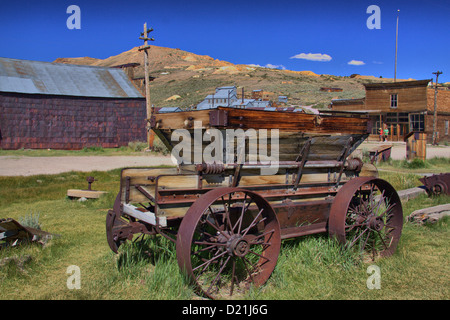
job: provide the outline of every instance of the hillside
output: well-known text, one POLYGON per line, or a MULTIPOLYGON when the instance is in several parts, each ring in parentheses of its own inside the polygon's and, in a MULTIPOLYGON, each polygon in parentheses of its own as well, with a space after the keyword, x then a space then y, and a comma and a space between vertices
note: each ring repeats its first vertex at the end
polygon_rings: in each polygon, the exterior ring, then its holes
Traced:
MULTIPOLYGON (((182 50, 155 46, 151 46, 149 57, 150 75, 156 79, 151 82, 151 103, 158 107, 171 106, 186 107, 198 104, 205 96, 214 92, 216 87, 228 85, 236 85, 240 92, 244 87, 246 97, 251 95, 252 90, 262 90, 274 93, 274 95, 286 95, 289 99, 289 104, 296 105, 312 105, 320 108, 325 107, 335 98, 364 98, 364 88, 362 83, 386 80, 368 76, 343 77, 330 75, 318 75, 310 71, 298 71, 282 70, 246 65, 237 65, 225 61, 221 61, 205 55, 199 55, 182 50), (335 87, 342 88, 343 92, 320 92, 321 87, 335 87), (174 100, 174 96, 180 97, 174 100)), ((54 62, 108 67, 131 63, 139 63, 134 72, 134 77, 144 77, 144 62, 143 53, 136 47, 130 50, 103 60, 88 57, 76 58, 58 58, 54 62)))

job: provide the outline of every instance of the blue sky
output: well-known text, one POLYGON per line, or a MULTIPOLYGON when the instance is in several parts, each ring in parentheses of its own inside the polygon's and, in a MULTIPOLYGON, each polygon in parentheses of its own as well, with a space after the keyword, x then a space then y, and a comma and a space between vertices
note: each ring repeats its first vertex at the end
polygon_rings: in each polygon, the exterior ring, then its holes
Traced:
POLYGON ((450 82, 449 54, 450 44, 449 28, 450 14, 450 0, 368 1, 362 0, 342 1, 262 0, 256 1, 172 0, 86 1, 78 0, 64 1, 0 1, 0 56, 12 58, 46 61, 52 61, 59 57, 74 57, 87 56, 104 59, 143 44, 138 38, 145 22, 156 30, 151 34, 155 39, 154 45, 185 50, 238 64, 251 64, 295 70, 310 70, 319 74, 349 75, 355 73, 393 78, 394 72, 396 16, 399 8, 399 34, 397 79, 434 79, 433 71, 442 70, 439 82, 450 82), (81 10, 81 29, 69 30, 65 24, 70 15, 66 11, 69 5, 77 5, 81 10), (372 14, 366 12, 369 5, 377 5, 380 9, 380 29, 368 29, 366 23, 372 14))

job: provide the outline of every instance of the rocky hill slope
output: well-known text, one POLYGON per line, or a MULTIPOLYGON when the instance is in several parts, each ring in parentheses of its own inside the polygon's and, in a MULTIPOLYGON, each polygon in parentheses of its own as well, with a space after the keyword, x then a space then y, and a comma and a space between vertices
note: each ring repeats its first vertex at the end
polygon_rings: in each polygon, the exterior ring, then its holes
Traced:
MULTIPOLYGON (((386 80, 373 77, 353 76, 344 77, 329 75, 318 75, 310 71, 296 71, 273 69, 248 65, 238 65, 225 61, 221 61, 205 55, 199 55, 178 49, 160 47, 152 45, 149 54, 150 75, 155 78, 151 83, 151 103, 158 107, 169 106, 187 107, 198 104, 206 95, 214 93, 216 87, 234 85, 238 87, 239 93, 244 87, 244 95, 248 98, 253 90, 262 90, 270 92, 275 96, 282 95, 288 96, 289 104, 295 105, 312 106, 319 108, 324 108, 335 98, 361 98, 365 96, 363 83, 386 80), (323 87, 341 88, 343 92, 324 92, 319 89, 323 87)), ((117 55, 103 60, 88 57, 74 58, 58 58, 53 62, 109 67, 131 63, 139 63, 134 72, 134 78, 144 77, 144 60, 143 53, 136 47, 117 55)))

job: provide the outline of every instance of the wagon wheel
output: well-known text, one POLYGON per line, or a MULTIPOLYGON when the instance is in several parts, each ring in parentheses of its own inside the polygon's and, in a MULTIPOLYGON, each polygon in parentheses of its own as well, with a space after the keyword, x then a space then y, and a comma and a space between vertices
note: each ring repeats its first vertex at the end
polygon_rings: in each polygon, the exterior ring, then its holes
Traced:
POLYGON ((386 257, 394 253, 401 235, 403 223, 403 213, 400 199, 394 188, 387 182, 381 179, 370 177, 358 177, 346 183, 339 191, 334 200, 330 210, 329 222, 329 234, 347 247, 356 247, 363 251, 372 253, 374 259, 377 254, 386 257))
POLYGON ((243 292, 248 289, 251 284, 257 287, 263 285, 270 276, 274 269, 279 255, 281 241, 279 224, 274 211, 268 202, 256 193, 238 188, 219 188, 208 192, 201 197, 190 207, 182 221, 178 232, 176 249, 178 264, 183 273, 186 274, 198 293, 212 299, 243 292))
POLYGON ((436 181, 433 186, 430 187, 430 191, 431 195, 437 196, 448 193, 447 186, 443 181, 436 181))

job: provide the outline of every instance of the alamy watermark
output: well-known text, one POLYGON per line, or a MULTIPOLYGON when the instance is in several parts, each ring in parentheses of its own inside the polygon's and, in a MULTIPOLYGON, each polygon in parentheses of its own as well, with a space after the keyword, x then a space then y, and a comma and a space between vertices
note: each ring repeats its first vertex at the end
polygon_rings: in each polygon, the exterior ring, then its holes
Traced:
POLYGON ((66 12, 66 13, 71 15, 66 19, 66 25, 69 30, 76 29, 81 29, 81 10, 79 6, 75 5, 71 5, 67 7, 66 12))
POLYGON ((369 290, 377 289, 381 289, 381 272, 380 268, 376 265, 369 265, 366 271, 369 276, 366 281, 366 285, 369 290))
POLYGON ((68 289, 70 290, 77 289, 81 289, 81 271, 79 267, 75 265, 71 265, 67 267, 66 272, 69 276, 66 284, 68 289))
POLYGON ((371 14, 368 18, 366 22, 366 25, 368 29, 381 29, 381 10, 379 6, 375 5, 371 5, 367 8, 366 12, 367 14, 371 14))
POLYGON ((254 130, 256 129, 231 129, 221 130, 214 128, 202 129, 202 121, 194 121, 194 126, 193 135, 188 129, 178 129, 173 132, 171 136, 171 141, 176 143, 171 153, 176 160, 178 164, 220 163, 227 164, 238 164, 261 165, 261 174, 269 175, 278 173, 279 149, 279 129, 274 129, 270 130, 264 129, 254 130))

